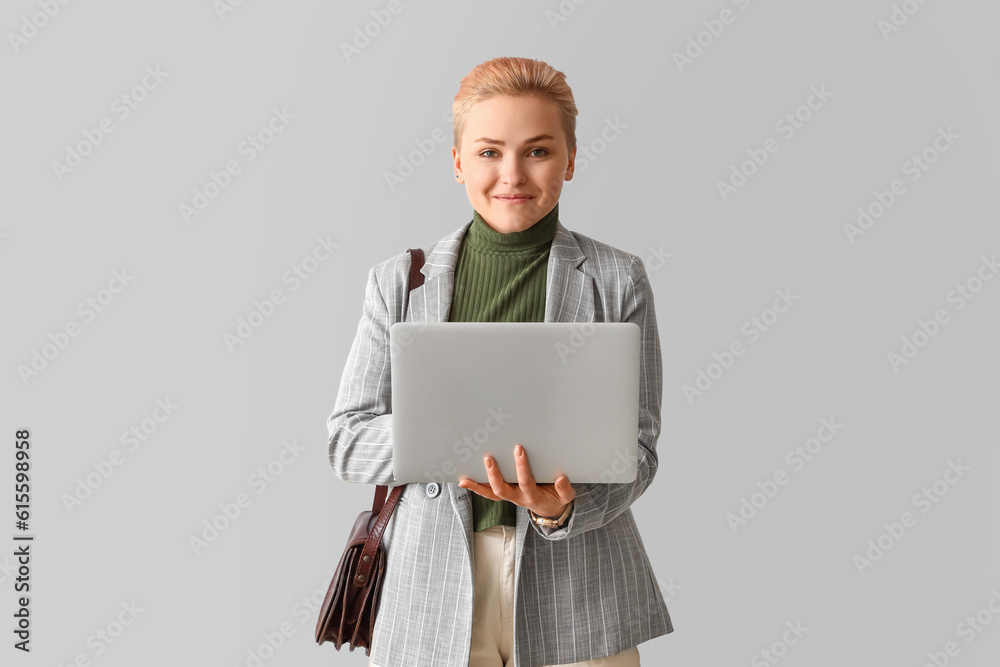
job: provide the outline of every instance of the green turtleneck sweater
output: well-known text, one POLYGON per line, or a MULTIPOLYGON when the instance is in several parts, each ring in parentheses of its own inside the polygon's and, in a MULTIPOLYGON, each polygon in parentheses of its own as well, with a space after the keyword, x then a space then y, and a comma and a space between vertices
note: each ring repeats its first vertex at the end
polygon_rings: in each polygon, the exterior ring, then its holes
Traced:
MULTIPOLYGON (((449 316, 450 322, 543 322, 546 297, 547 262, 558 219, 558 202, 549 213, 525 230, 506 233, 495 231, 475 210, 472 222, 462 240, 458 254, 453 296, 449 316)), ((498 524, 516 526, 516 504, 505 500, 495 501, 472 492, 473 526, 477 532, 498 524)), ((510 443, 511 454, 516 443, 510 443)))

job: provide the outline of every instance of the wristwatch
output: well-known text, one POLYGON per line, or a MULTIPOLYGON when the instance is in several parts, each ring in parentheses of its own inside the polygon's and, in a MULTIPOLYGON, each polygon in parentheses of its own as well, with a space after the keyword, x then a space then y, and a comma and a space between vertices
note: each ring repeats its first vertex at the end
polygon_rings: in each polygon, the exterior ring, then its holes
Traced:
POLYGON ((531 510, 528 511, 533 521, 540 526, 545 526, 560 527, 568 518, 571 512, 573 504, 571 500, 560 517, 556 518, 540 517, 531 510))

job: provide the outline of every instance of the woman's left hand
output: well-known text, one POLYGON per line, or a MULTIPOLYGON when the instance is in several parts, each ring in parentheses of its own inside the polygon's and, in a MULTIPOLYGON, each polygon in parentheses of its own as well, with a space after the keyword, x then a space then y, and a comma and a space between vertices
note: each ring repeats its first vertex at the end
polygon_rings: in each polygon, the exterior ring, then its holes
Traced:
POLYGON ((459 483, 460 486, 492 500, 507 500, 532 511, 538 516, 554 518, 559 517, 577 494, 566 476, 558 477, 555 483, 536 484, 530 470, 526 450, 518 443, 515 448, 515 461, 518 483, 513 485, 505 482, 493 458, 487 455, 484 459, 490 484, 477 483, 464 476, 459 483))

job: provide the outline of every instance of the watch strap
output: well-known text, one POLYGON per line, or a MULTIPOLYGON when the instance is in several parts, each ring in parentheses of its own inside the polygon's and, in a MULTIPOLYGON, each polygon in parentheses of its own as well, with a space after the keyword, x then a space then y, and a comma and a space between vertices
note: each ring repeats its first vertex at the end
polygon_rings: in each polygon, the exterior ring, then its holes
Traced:
POLYGON ((568 518, 572 510, 573 505, 573 501, 570 502, 560 517, 556 518, 540 517, 531 510, 529 512, 532 519, 536 524, 543 526, 561 527, 568 518))

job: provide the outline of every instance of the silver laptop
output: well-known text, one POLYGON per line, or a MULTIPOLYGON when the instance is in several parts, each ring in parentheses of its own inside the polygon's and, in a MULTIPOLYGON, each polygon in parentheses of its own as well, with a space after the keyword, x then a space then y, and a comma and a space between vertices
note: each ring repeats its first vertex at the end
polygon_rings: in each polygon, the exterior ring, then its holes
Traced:
POLYGON ((536 483, 551 483, 564 473, 572 483, 626 483, 637 479, 640 328, 636 323, 486 322, 399 322, 390 327, 393 469, 396 482, 458 482, 463 476, 488 484, 484 455, 494 456, 505 482, 518 483, 513 450, 518 442, 524 447, 536 483))

